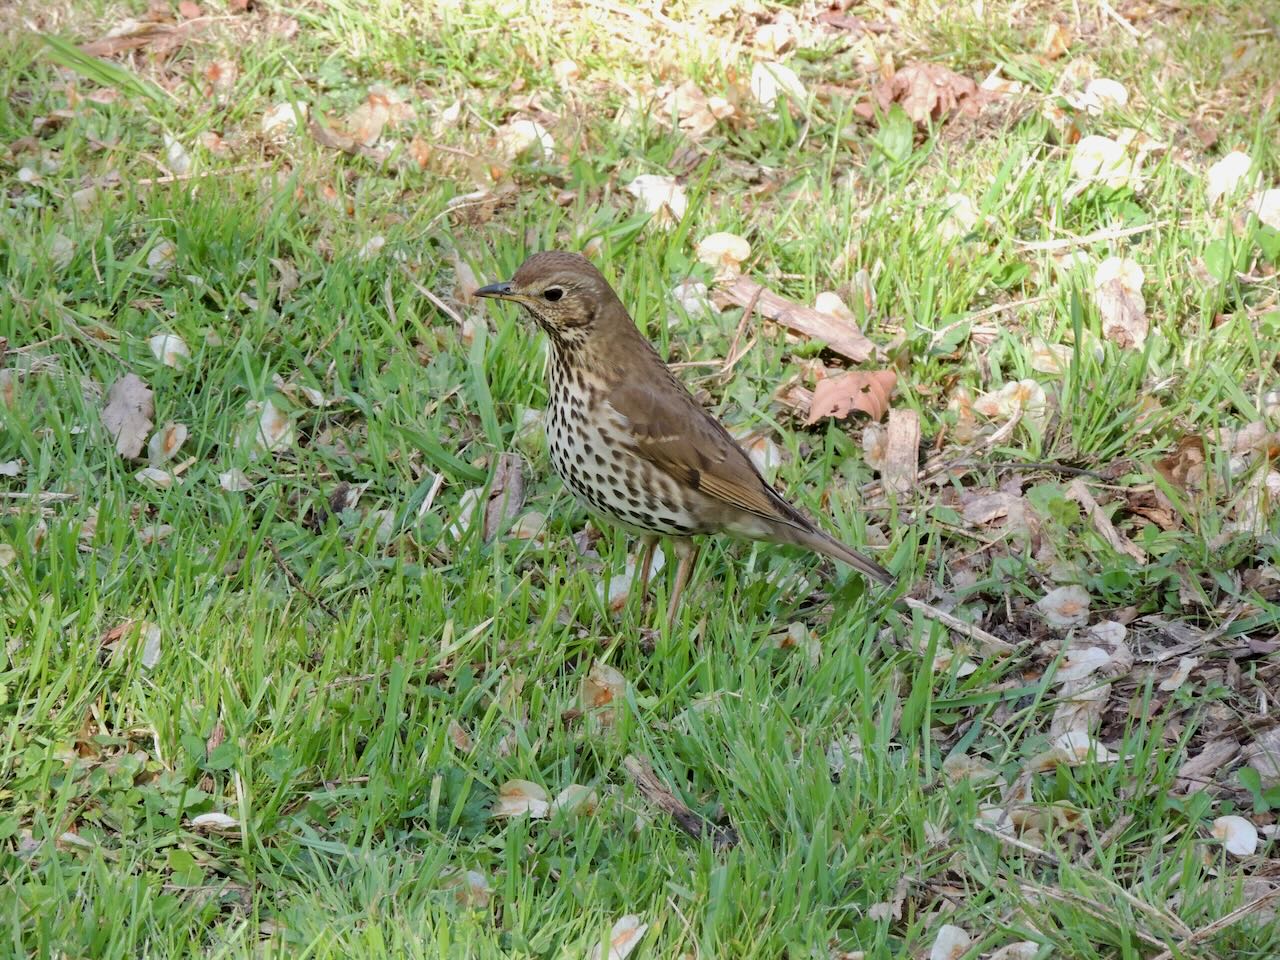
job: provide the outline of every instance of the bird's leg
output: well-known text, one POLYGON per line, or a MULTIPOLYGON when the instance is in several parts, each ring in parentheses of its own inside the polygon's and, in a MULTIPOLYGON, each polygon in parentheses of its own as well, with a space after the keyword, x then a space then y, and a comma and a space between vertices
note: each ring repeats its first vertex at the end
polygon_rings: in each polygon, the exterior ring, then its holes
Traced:
POLYGON ((698 556, 699 548, 693 541, 685 539, 675 539, 673 544, 679 558, 675 582, 668 606, 667 617, 669 629, 674 627, 675 619, 683 592, 698 556))
POLYGON ((642 605, 641 609, 643 613, 647 606, 648 600, 647 594, 651 567, 655 549, 659 539, 658 535, 648 535, 643 538, 643 549, 641 555, 641 562, 639 570, 639 591, 642 605))

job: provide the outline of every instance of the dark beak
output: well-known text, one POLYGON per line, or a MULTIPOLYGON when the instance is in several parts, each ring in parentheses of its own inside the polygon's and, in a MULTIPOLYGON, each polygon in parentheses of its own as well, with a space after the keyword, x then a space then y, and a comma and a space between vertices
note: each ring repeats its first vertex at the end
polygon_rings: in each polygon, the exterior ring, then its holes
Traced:
POLYGON ((479 288, 475 291, 475 296, 499 299, 508 299, 512 298, 512 285, 510 281, 490 284, 479 288))

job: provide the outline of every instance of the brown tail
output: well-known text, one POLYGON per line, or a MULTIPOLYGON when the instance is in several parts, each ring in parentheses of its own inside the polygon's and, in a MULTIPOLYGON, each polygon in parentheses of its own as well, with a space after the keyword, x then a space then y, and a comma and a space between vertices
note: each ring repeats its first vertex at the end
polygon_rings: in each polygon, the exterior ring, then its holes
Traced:
POLYGON ((892 574, 879 564, 847 546, 814 526, 809 526, 805 529, 794 529, 795 544, 803 546, 818 553, 840 561, 884 585, 892 587, 896 582, 892 574))

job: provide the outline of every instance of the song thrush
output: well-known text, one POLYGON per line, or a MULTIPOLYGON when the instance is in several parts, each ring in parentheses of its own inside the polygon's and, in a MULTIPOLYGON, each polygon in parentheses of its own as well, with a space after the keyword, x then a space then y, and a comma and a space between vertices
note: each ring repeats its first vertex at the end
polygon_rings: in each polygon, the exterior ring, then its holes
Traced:
POLYGON ((565 483, 594 513, 648 538, 642 569, 641 591, 646 590, 650 556, 658 535, 673 537, 680 558, 667 616, 672 622, 697 553, 689 537, 715 533, 800 546, 841 561, 883 584, 893 585, 893 577, 883 567, 828 535, 792 506, 761 476, 749 457, 726 429, 696 402, 637 328, 608 281, 580 254, 551 251, 529 256, 511 280, 478 288, 476 295, 515 302, 527 310, 550 338, 549 403, 545 426, 552 465, 565 483))

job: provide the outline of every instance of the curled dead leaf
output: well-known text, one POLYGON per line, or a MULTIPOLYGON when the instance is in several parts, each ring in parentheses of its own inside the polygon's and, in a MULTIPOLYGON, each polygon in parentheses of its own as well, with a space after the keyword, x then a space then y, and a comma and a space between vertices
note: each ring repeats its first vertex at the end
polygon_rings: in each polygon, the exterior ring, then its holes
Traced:
POLYGON ((130 372, 109 387, 102 415, 102 421, 109 434, 115 442, 117 453, 127 459, 134 459, 140 455, 152 425, 151 417, 154 413, 153 393, 141 379, 130 372))
POLYGON ((825 417, 843 418, 856 411, 865 413, 875 421, 881 420, 889 408, 890 398, 896 385, 897 375, 891 370, 862 371, 854 370, 835 377, 820 380, 815 386, 812 404, 805 422, 812 424, 825 417))
POLYGON ((985 105, 995 98, 995 93, 980 89, 974 81, 938 64, 923 63, 917 61, 900 68, 892 77, 872 89, 873 102, 859 103, 853 110, 864 119, 871 120, 878 110, 886 113, 893 103, 899 103, 910 119, 921 127, 932 121, 941 121, 958 112, 970 117, 977 116, 985 105))
POLYGON ((1102 318, 1104 335, 1122 348, 1141 349, 1147 337, 1149 326, 1145 311, 1146 307, 1141 288, 1145 279, 1142 269, 1134 260, 1112 257, 1102 262, 1095 273, 1094 286, 1095 303, 1102 318))

